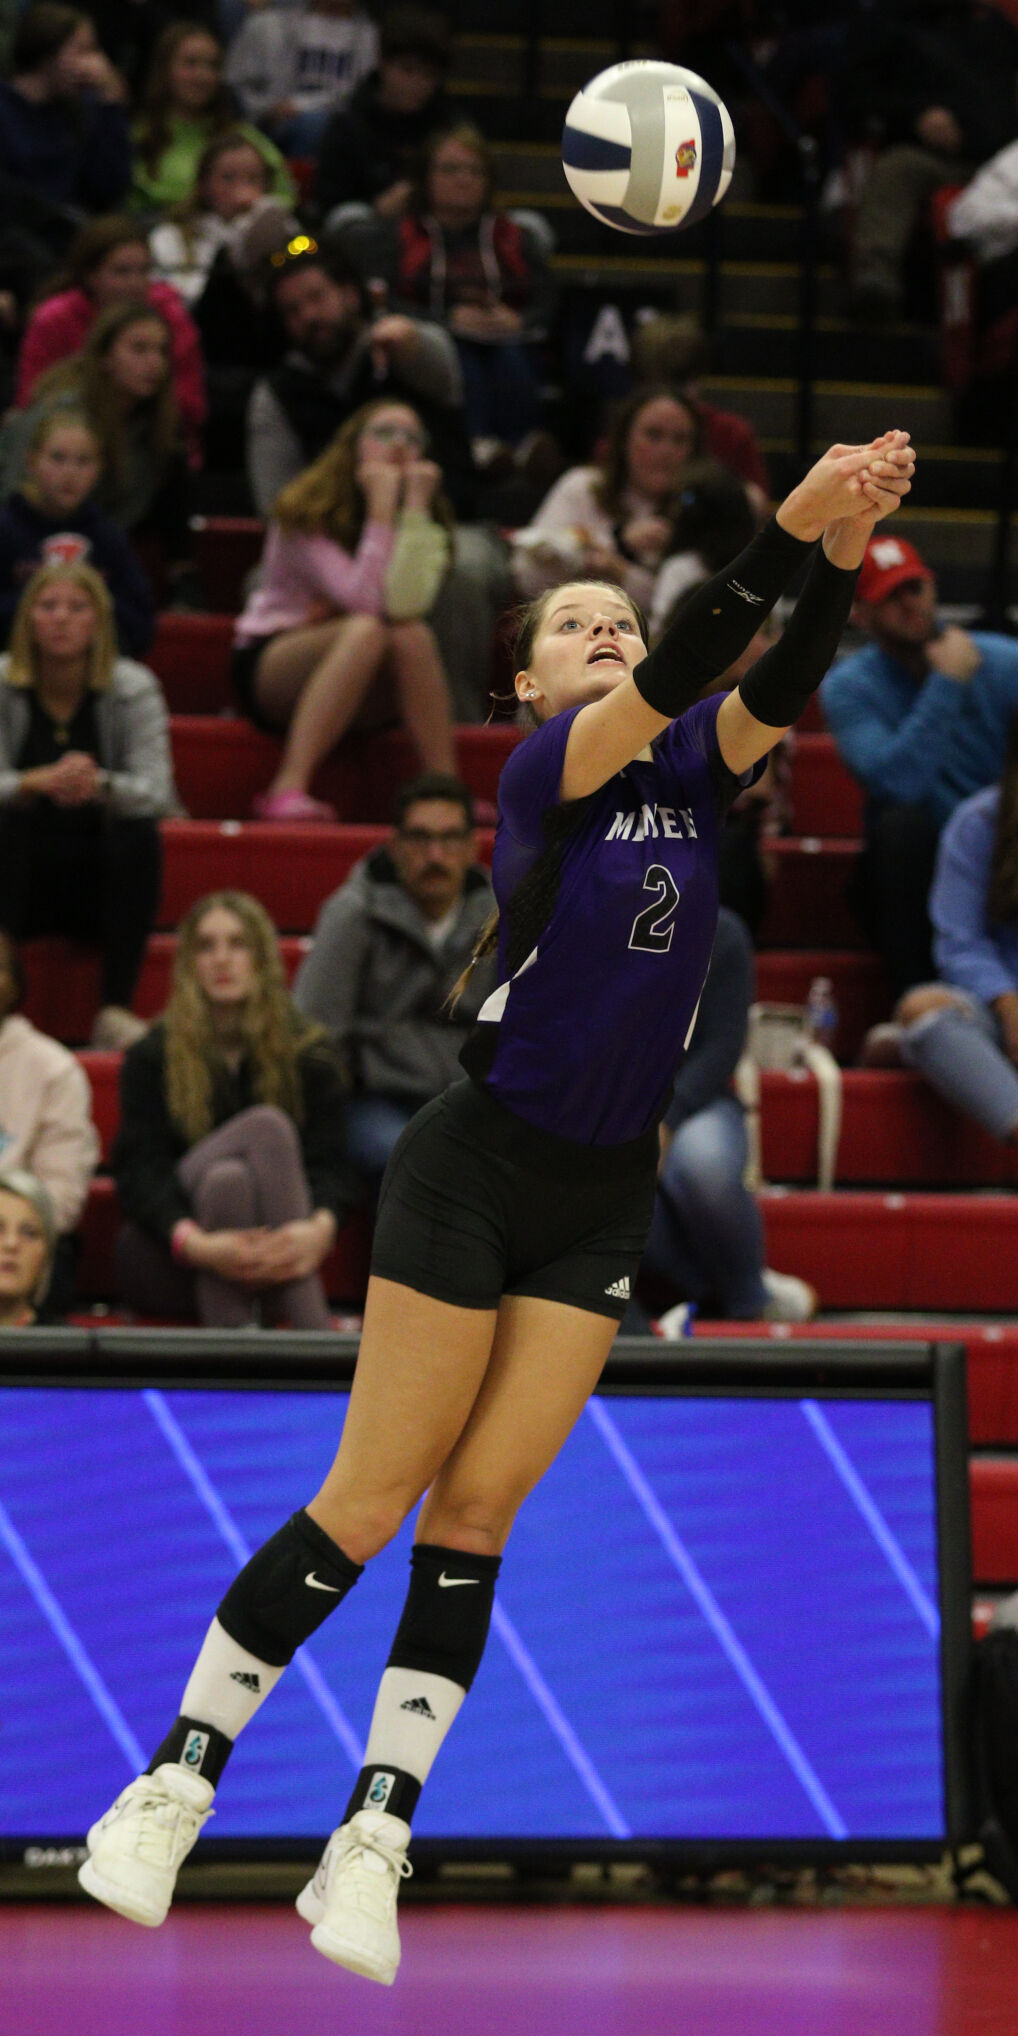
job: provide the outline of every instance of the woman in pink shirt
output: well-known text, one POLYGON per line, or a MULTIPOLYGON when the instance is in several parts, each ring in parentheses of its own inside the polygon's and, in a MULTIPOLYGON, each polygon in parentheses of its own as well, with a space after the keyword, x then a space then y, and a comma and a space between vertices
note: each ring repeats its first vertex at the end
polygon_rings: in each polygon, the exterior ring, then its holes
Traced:
POLYGON ((309 794, 314 773, 359 713, 376 679, 388 680, 389 691, 378 703, 382 718, 402 721, 418 749, 423 770, 455 770, 449 691, 432 630, 424 618, 435 598, 450 556, 451 510, 440 491, 441 469, 426 457, 426 433, 415 411, 402 402, 377 401, 354 413, 321 456, 280 493, 268 531, 259 584, 237 623, 233 679, 245 711, 259 726, 288 730, 280 764, 270 785, 255 803, 256 817, 273 820, 330 820, 335 810, 309 794))
POLYGON ((145 304, 160 312, 170 333, 172 379, 178 412, 192 468, 201 465, 201 433, 206 414, 205 374, 198 331, 178 292, 167 282, 150 280, 151 254, 144 229, 127 218, 113 216, 94 219, 84 225, 70 248, 64 270, 55 281, 53 293, 39 304, 27 322, 19 356, 15 402, 20 409, 28 405, 41 374, 79 351, 99 314, 121 304, 145 304))

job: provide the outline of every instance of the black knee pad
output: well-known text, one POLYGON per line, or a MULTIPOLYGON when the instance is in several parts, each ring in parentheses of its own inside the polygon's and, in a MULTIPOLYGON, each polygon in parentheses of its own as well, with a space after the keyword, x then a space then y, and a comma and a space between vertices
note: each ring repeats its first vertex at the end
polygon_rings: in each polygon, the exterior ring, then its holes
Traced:
POLYGON ((412 1552, 410 1588, 387 1665, 445 1676, 464 1690, 469 1690, 481 1661, 489 1627, 501 1557, 470 1554, 432 1544, 418 1544, 412 1552))
POLYGON ((219 1622, 237 1643, 268 1666, 285 1666, 342 1600, 361 1575, 363 1566, 354 1564, 302 1508, 255 1553, 231 1585, 217 1611, 219 1622))

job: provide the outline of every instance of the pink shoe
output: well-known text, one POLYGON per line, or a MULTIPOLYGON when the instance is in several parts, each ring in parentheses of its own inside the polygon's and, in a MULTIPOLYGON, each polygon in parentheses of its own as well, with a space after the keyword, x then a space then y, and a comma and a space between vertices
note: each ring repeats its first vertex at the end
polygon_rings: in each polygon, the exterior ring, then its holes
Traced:
POLYGON ((273 793, 268 792, 257 795, 253 801, 252 812, 257 820, 272 822, 297 822, 322 823, 335 822, 338 816, 335 809, 329 804, 299 790, 286 790, 273 793))

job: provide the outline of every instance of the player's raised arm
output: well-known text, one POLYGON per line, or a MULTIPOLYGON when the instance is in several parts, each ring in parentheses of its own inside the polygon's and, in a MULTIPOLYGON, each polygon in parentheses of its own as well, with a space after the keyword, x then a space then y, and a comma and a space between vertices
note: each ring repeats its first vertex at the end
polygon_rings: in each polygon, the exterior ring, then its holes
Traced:
MULTIPOLYGON (((591 702, 573 719, 560 789, 563 800, 581 798, 609 779, 675 718, 693 704, 708 683, 734 664, 828 525, 863 513, 883 514, 899 500, 908 483, 914 461, 907 433, 893 430, 864 446, 835 445, 823 455, 733 563, 699 587, 655 649, 603 698, 591 702)), ((776 730, 756 752, 757 756, 777 739, 776 730)))
POLYGON ((908 441, 872 462, 870 487, 852 514, 828 522, 799 600, 782 635, 724 701, 718 715, 717 734, 722 757, 732 771, 740 775, 773 748, 783 732, 800 716, 833 660, 854 599, 858 571, 875 524, 894 509, 909 490, 915 461, 908 441))

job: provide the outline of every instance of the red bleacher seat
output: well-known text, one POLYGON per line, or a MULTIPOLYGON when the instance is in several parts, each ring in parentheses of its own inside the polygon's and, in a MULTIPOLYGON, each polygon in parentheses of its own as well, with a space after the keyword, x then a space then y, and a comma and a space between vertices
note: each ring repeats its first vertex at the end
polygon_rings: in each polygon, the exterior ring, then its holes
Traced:
MULTIPOLYGON (((281 743, 240 718, 174 715, 171 728, 177 787, 189 815, 196 819, 247 818, 254 798, 270 781, 278 760, 281 743)), ((343 821, 354 823, 389 823, 395 789, 419 773, 419 757, 409 738, 400 730, 349 737, 316 777, 314 791, 335 805, 343 821)), ((457 768, 477 798, 494 802, 501 765, 520 737, 514 727, 461 727, 456 730, 457 768)))
MULTIPOLYGON (((27 981, 25 1014, 40 1029, 71 1044, 87 1039, 99 1002, 99 962, 96 954, 56 937, 25 942, 22 951, 27 981)), ((152 1018, 163 1009, 168 999, 176 938, 170 932, 150 936, 133 1003, 140 1017, 152 1018)), ((288 980, 292 980, 307 945, 306 936, 281 936, 280 949, 288 980)))
MULTIPOLYGON (((878 1183, 889 1185, 969 1186, 1018 1185, 1018 1150, 995 1140, 941 1100, 920 1076, 904 1072, 848 1069, 843 1076, 843 1118, 836 1173, 837 1184, 878 1183)), ((761 1080, 762 1161, 766 1178, 776 1182, 815 1181, 817 1156, 818 1092, 816 1083, 805 1071, 791 1074, 763 1073, 761 1080)))
POLYGON ((809 950, 763 950, 756 955, 756 996, 763 1001, 803 1005, 814 977, 829 977, 840 1017, 834 1047, 842 1062, 851 1063, 857 1056, 867 1028, 889 1016, 890 998, 881 962, 874 954, 864 951, 845 951, 833 948, 809 950))
POLYGON ((236 707, 230 677, 234 620, 230 615, 165 612, 159 617, 153 642, 146 661, 160 679, 171 713, 215 715, 236 707))
MULTIPOLYGON (((114 1294, 113 1249, 120 1218, 114 1184, 108 1177, 99 1177, 92 1182, 81 1226, 81 1250, 77 1273, 77 1290, 81 1300, 107 1302, 114 1294)), ((343 1227, 325 1267, 325 1282, 330 1299, 336 1302, 358 1303, 366 1288, 370 1250, 370 1228, 366 1217, 357 1212, 343 1227)))
POLYGON ((863 935, 848 900, 849 885, 859 853, 859 843, 851 840, 799 837, 767 841, 767 854, 775 860, 776 874, 769 890, 767 907, 760 933, 760 945, 765 948, 831 947, 857 950, 863 943, 863 935))
POLYGON ((797 731, 791 772, 792 828, 797 836, 857 837, 862 833, 863 789, 840 759, 832 736, 825 734, 802 734, 797 731))
POLYGON ((1002 1586, 1018 1584, 1018 1458, 977 1457, 969 1463, 971 1507, 973 1575, 977 1584, 1002 1586))
POLYGON ((244 604, 246 578, 261 560, 266 525, 258 517, 216 516, 197 516, 191 521, 195 539, 195 566, 210 607, 218 613, 236 615, 244 604))
POLYGON ((830 1194, 777 1189, 765 1190, 760 1198, 766 1233, 766 1263, 794 1271, 817 1288, 825 1309, 1018 1312, 1018 1200, 1011 1194, 978 1195, 839 1190, 830 1194))

